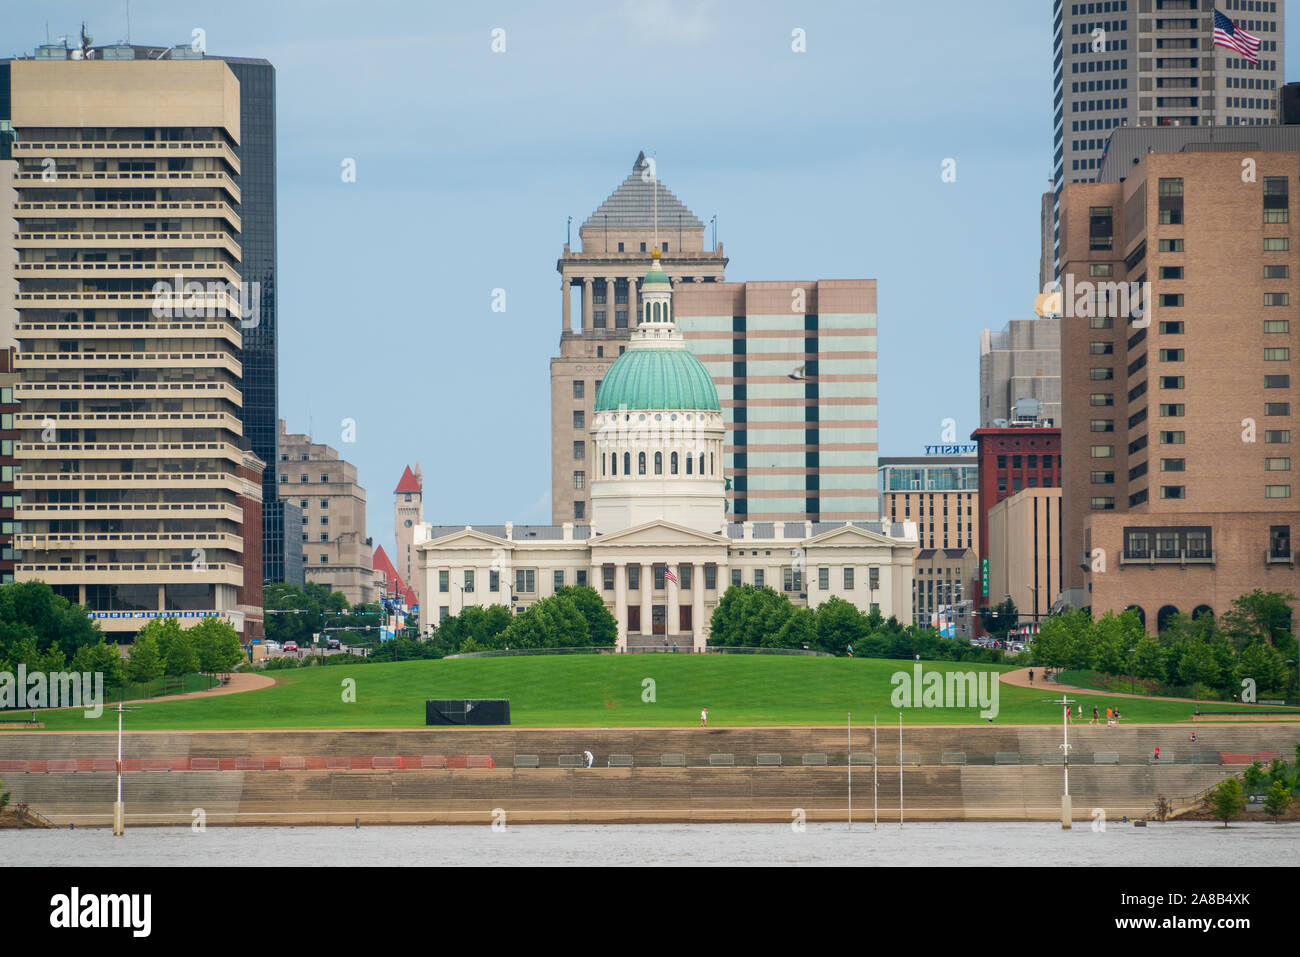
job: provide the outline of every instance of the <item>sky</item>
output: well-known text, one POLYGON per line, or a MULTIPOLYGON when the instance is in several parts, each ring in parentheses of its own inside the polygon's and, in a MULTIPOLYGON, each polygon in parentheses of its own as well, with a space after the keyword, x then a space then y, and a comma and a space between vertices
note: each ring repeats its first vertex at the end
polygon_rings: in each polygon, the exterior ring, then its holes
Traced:
MULTIPOLYGON (((130 40, 146 44, 186 43, 201 28, 211 54, 268 58, 277 82, 279 409, 291 432, 308 432, 357 466, 367 497, 367 532, 380 545, 393 541, 393 491, 406 464, 423 464, 426 521, 444 524, 550 522, 549 359, 558 353, 560 285, 556 266, 570 215, 576 227, 627 177, 639 150, 656 154, 659 177, 705 224, 716 214, 730 281, 865 278, 878 280, 879 454, 919 455, 952 417, 961 441, 977 426, 979 333, 1031 315, 1038 279, 1041 194, 1051 187, 1051 0, 941 0, 933 5, 866 2, 687 2, 683 0, 602 0, 545 4, 307 0, 130 0, 130 40), (505 312, 492 311, 493 289, 505 289, 505 312), (343 442, 347 419, 355 421, 355 442, 343 442), (348 160, 355 164, 355 183, 341 175, 348 160)), ((39 4, 6 4, 0 56, 29 53, 47 37, 78 34, 83 19, 96 45, 127 38, 127 0, 44 0, 39 4)))

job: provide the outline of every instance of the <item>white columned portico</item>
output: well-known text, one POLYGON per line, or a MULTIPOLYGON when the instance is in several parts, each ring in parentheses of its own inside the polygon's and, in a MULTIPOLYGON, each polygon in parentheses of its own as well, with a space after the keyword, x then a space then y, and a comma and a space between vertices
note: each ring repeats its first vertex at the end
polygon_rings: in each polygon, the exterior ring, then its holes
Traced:
POLYGON ((671 571, 678 580, 677 586, 666 579, 666 589, 667 601, 665 634, 670 640, 680 632, 680 565, 674 562, 666 565, 666 569, 671 571))
POLYGON ((692 626, 693 651, 699 653, 704 645, 704 614, 705 568, 704 564, 696 562, 692 567, 692 626))
POLYGON ((617 622, 617 646, 620 651, 626 651, 627 643, 627 586, 626 563, 620 561, 615 564, 615 615, 617 622))

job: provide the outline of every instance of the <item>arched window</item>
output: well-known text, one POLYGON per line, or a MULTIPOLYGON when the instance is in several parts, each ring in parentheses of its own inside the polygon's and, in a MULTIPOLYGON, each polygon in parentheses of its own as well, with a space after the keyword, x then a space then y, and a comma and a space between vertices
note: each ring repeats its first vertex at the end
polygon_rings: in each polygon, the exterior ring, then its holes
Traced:
POLYGON ((618 473, 618 457, 616 452, 610 454, 610 474, 616 476, 618 473))
POLYGON ((648 302, 645 306, 645 322, 648 323, 650 322, 651 312, 651 306, 648 302))
POLYGON ((642 475, 646 474, 646 452, 640 452, 638 456, 638 474, 642 475))
POLYGON ((663 320, 666 324, 669 320, 669 308, 670 308, 668 303, 664 303, 663 308, 663 320))
POLYGON ((699 473, 701 476, 705 475, 705 470, 704 466, 705 462, 704 457, 704 453, 700 453, 699 458, 699 473))
POLYGON ((654 454, 654 474, 659 475, 663 475, 663 459, 661 451, 654 454))
POLYGON ((1165 605, 1160 608, 1157 615, 1157 633, 1163 632, 1168 626, 1173 617, 1180 612, 1174 605, 1165 605))
POLYGON ((693 474, 693 457, 687 454, 685 458, 686 470, 686 474, 689 475, 693 474))
POLYGON ((709 474, 711 475, 715 474, 714 467, 715 469, 714 453, 710 453, 709 458, 709 474))
POLYGON ((626 452, 625 451, 623 461, 623 475, 631 475, 631 464, 630 453, 626 452))
POLYGON ((603 478, 606 473, 606 469, 607 465, 606 458, 607 458, 606 454, 602 452, 601 457, 601 474, 603 478))
POLYGON ((1208 615, 1213 617, 1213 611, 1210 606, 1202 604, 1197 606, 1192 613, 1193 620, 1197 620, 1204 615, 1208 615))
POLYGON ((1144 610, 1140 606, 1134 605, 1130 605, 1124 611, 1132 610, 1136 611, 1140 622, 1143 626, 1145 628, 1146 623, 1144 610))
POLYGON ((671 453, 670 460, 670 474, 674 475, 678 475, 678 453, 674 451, 671 453))
POLYGON ((654 322, 659 323, 661 320, 661 304, 657 302, 653 305, 654 322))

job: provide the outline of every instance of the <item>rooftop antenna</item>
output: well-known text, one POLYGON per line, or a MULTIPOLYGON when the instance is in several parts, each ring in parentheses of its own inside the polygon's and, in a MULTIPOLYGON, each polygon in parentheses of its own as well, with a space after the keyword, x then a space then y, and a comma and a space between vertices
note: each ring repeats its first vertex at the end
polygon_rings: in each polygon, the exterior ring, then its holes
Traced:
POLYGON ((127 32, 126 41, 129 46, 130 44, 130 0, 126 0, 126 20, 127 32))

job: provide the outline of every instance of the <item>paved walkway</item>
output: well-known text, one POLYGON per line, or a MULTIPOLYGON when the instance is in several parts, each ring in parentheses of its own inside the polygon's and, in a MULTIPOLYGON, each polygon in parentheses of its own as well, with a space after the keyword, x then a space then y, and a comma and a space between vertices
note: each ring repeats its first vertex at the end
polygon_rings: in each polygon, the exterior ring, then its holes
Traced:
POLYGON ((273 686, 276 682, 274 678, 263 674, 238 672, 231 674, 228 683, 210 689, 178 694, 141 699, 133 699, 137 702, 149 703, 175 700, 210 697, 262 689, 273 686))
POLYGON ((1179 701, 1194 704, 1205 703, 1211 705, 1240 705, 1238 702, 1199 701, 1192 699, 1170 696, 1161 696, 1107 691, 1044 680, 1042 668, 1025 668, 1001 674, 1001 681, 1014 686, 1030 688, 1038 688, 1048 691, 1068 691, 1100 697, 1108 697, 1139 698, 1149 700, 1179 701), (1027 675, 1031 669, 1035 674, 1035 681, 1031 683, 1027 675))

